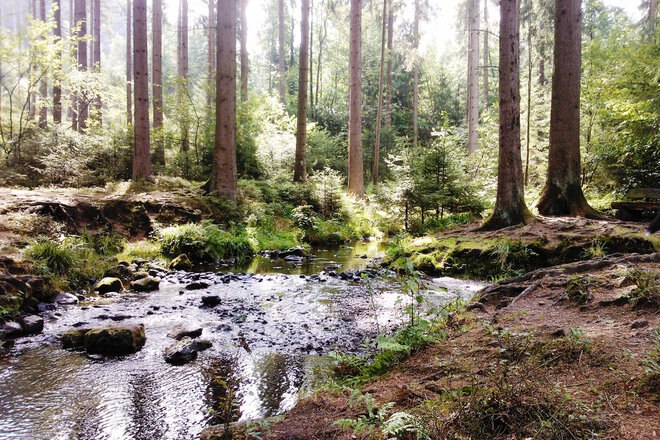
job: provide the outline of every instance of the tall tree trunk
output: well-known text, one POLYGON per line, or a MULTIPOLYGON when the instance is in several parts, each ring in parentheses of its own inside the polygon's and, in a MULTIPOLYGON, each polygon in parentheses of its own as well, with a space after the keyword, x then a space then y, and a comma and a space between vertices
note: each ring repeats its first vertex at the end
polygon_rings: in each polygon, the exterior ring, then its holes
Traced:
MULTIPOLYGON (((60 79, 58 78, 54 78, 53 87, 53 120, 55 124, 61 124, 62 120, 62 106, 61 95, 62 93, 60 79)), ((53 32, 58 42, 61 41, 61 0, 53 0, 54 14, 54 25, 53 32)), ((57 57, 61 62, 62 55, 61 51, 58 51, 57 57)))
POLYGON ((315 106, 314 118, 318 115, 318 105, 319 99, 321 92, 322 68, 323 50, 325 41, 327 34, 327 17, 324 17, 323 20, 322 25, 319 31, 319 38, 317 59, 316 68, 315 94, 314 98, 315 106))
POLYGON ((207 39, 207 43, 208 53, 207 51, 208 73, 207 100, 207 105, 210 109, 213 104, 215 96, 214 90, 215 82, 215 54, 216 50, 215 45, 215 31, 216 27, 215 18, 218 14, 215 14, 215 0, 208 0, 208 18, 207 39))
POLYGON ((153 172, 150 157, 149 109, 148 54, 147 19, 147 0, 133 0, 133 8, 134 30, 133 35, 134 57, 134 98, 135 116, 133 161, 132 172, 132 179, 135 181, 149 178, 153 172))
POLYGON ((129 126, 133 125, 133 110, 132 106, 133 102, 132 82, 133 76, 133 64, 132 59, 133 55, 132 42, 132 28, 133 24, 132 11, 132 0, 127 0, 126 43, 126 85, 127 107, 127 125, 129 126))
POLYGON ((360 198, 364 197, 363 160, 361 138, 362 134, 361 125, 361 14, 362 0, 351 0, 350 20, 349 69, 349 127, 348 131, 349 151, 348 178, 348 192, 360 198))
MULTIPOLYGON (((180 46, 179 50, 180 56, 180 63, 179 67, 180 75, 180 83, 179 98, 187 103, 189 90, 189 69, 188 38, 188 0, 180 0, 180 17, 179 38, 180 46)), ((183 177, 190 178, 189 142, 188 114, 181 115, 182 120, 181 129, 181 149, 183 156, 183 177)), ((186 104, 183 108, 187 108, 186 104)))
POLYGON ((469 19, 468 23, 469 29, 468 52, 468 79, 467 98, 468 142, 467 149, 469 154, 474 153, 478 146, 478 136, 477 132, 479 117, 479 109, 478 105, 479 99, 478 95, 479 91, 478 76, 479 50, 479 36, 478 32, 479 20, 479 0, 469 0, 469 19))
POLYGON ((152 84, 153 106, 153 127, 156 137, 154 144, 154 162, 159 165, 165 165, 165 159, 163 125, 163 101, 162 76, 162 0, 153 0, 152 9, 152 84))
POLYGON ((308 58, 309 62, 308 70, 309 78, 308 82, 309 90, 309 97, 310 101, 309 106, 309 112, 312 116, 314 113, 314 107, 313 80, 313 43, 314 21, 314 4, 313 0, 310 0, 310 8, 309 31, 309 54, 308 58))
POLYGON ((278 68, 279 92, 280 100, 284 106, 286 103, 286 82, 285 47, 285 15, 284 0, 278 0, 278 68))
POLYGON ((413 91, 412 102, 413 108, 412 120, 413 128, 413 148, 416 148, 418 143, 418 114, 419 92, 419 23, 420 17, 419 0, 414 0, 414 22, 413 27, 414 51, 413 74, 413 91))
MULTIPOLYGON (((94 72, 100 73, 101 69, 101 0, 93 0, 92 9, 93 7, 93 57, 92 62, 94 72)), ((96 117, 100 124, 102 121, 102 104, 100 96, 97 95, 94 99, 94 108, 96 113, 96 117)))
POLYGON ((650 41, 654 41, 656 33, 657 25, 657 0, 649 0, 649 7, 647 21, 648 31, 648 37, 650 41))
POLYGON ((302 182, 306 181, 306 163, 305 156, 306 152, 307 122, 307 84, 308 80, 309 48, 309 28, 310 0, 301 0, 301 37, 299 61, 299 80, 297 110, 297 121, 296 144, 294 171, 294 182, 302 182))
MULTIPOLYGON (((47 126, 48 108, 46 104, 48 101, 48 86, 46 77, 42 71, 42 77, 40 81, 39 93, 40 97, 39 114, 39 128, 45 129, 47 126)), ((46 23, 46 0, 39 0, 39 19, 46 23)))
POLYGON ((240 59, 240 96, 241 102, 247 101, 248 97, 249 60, 248 50, 247 49, 248 27, 247 12, 248 0, 241 0, 240 32, 240 42, 241 46, 240 59))
POLYGON ((378 183, 380 155, 381 131, 382 118, 383 96, 383 82, 385 58, 386 35, 387 25, 387 13, 388 9, 387 0, 383 0, 383 16, 381 38, 381 47, 379 71, 378 101, 375 134, 374 157, 372 176, 372 182, 375 187, 378 183))
POLYGON ((488 0, 484 0, 484 14, 483 21, 484 25, 483 34, 483 108, 486 110, 490 108, 489 97, 489 82, 490 64, 489 41, 489 33, 488 10, 488 0))
POLYGON ((537 206, 540 213, 544 215, 559 215, 582 216, 592 218, 603 218, 588 203, 582 191, 581 184, 580 133, 580 86, 581 64, 581 0, 557 0, 555 4, 555 29, 554 66, 552 80, 550 139, 547 177, 545 186, 537 206))
POLYGON ((532 14, 528 12, 527 39, 527 63, 528 67, 527 84, 527 99, 526 122, 526 152, 524 178, 525 186, 528 186, 529 182, 529 166, 530 154, 531 132, 531 122, 532 100, 532 21, 532 14))
POLYGON ((392 116, 392 99, 393 95, 392 78, 393 52, 393 35, 394 19, 393 4, 391 4, 389 9, 388 16, 387 31, 388 29, 387 42, 387 57, 386 80, 386 92, 385 115, 385 127, 388 132, 391 130, 392 116))
MULTIPOLYGON (((86 71, 88 66, 87 41, 87 33, 86 0, 75 0, 75 9, 74 13, 76 23, 79 27, 78 32, 77 59, 79 70, 86 71)), ((87 126, 87 119, 89 111, 89 104, 88 97, 83 94, 78 93, 77 100, 78 132, 84 132, 87 126)))
MULTIPOLYGON (((28 81, 29 87, 28 91, 29 99, 29 104, 28 117, 31 121, 36 118, 36 95, 33 90, 35 79, 37 75, 36 71, 37 67, 36 63, 31 61, 32 65, 30 71, 28 81)), ((32 17, 32 19, 38 19, 38 10, 36 0, 31 0, 28 7, 29 13, 32 17)), ((31 54, 30 58, 32 61, 35 57, 31 54)), ((31 47, 29 51, 32 51, 31 47)))
POLYGON ((482 228, 488 230, 498 229, 522 223, 528 223, 534 219, 524 202, 524 191, 521 156, 520 131, 519 50, 520 0, 500 0, 500 34, 499 53, 500 57, 499 78, 499 149, 497 194, 496 203, 492 214, 485 222, 482 228))
POLYGON ((236 138, 236 7, 236 0, 218 0, 217 8, 218 12, 217 21, 217 46, 216 123, 215 146, 213 169, 213 187, 219 195, 235 201, 237 193, 236 138))

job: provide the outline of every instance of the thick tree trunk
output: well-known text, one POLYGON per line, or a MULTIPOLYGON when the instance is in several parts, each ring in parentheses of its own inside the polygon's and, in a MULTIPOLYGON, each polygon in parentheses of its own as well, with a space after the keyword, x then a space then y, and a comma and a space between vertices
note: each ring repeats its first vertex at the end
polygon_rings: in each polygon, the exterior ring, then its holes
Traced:
POLYGON ((305 156, 306 152, 307 107, 308 105, 307 98, 308 65, 309 63, 309 28, 310 0, 301 0, 301 37, 299 61, 299 80, 297 110, 297 121, 296 144, 294 171, 294 182, 302 182, 306 181, 306 163, 305 156))
POLYGON ((148 179, 152 173, 152 169, 150 157, 150 140, 148 76, 148 47, 147 24, 147 0, 133 0, 133 8, 134 30, 133 35, 134 57, 134 83, 135 89, 134 98, 135 116, 133 161, 132 172, 132 180, 148 179))
POLYGON ((216 53, 215 42, 216 39, 215 34, 216 27, 215 18, 217 15, 215 12, 215 0, 208 0, 208 16, 207 39, 207 59, 208 67, 207 65, 208 74, 207 97, 207 104, 210 109, 213 104, 215 99, 214 87, 215 89, 215 51, 216 53))
MULTIPOLYGON (((179 67, 180 83, 179 98, 188 103, 189 83, 189 64, 188 41, 188 0, 180 0, 179 19, 179 41, 180 45, 179 49, 180 59, 179 67)), ((183 157, 183 175, 186 179, 190 177, 189 148, 190 143, 189 138, 189 131, 187 115, 181 115, 182 124, 181 125, 181 149, 183 157)))
MULTIPOLYGON (((42 72, 42 77, 40 81, 39 93, 40 97, 39 114, 39 127, 43 129, 47 128, 48 108, 46 104, 48 101, 48 86, 46 77, 42 72)), ((46 22, 46 0, 39 0, 39 16, 40 20, 46 22)))
MULTIPOLYGON (((93 36, 92 67, 95 72, 100 73, 101 69, 101 0, 93 0, 92 8, 93 10, 93 19, 92 28, 93 36)), ((102 104, 100 96, 97 95, 94 99, 94 107, 96 115, 95 115, 100 125, 102 122, 102 104)))
POLYGON ((349 151, 348 178, 348 192, 360 198, 364 197, 363 162, 361 138, 362 134, 361 127, 361 14, 362 0, 351 0, 350 24, 349 85, 349 127, 348 131, 349 151))
POLYGON ((133 66, 132 59, 133 55, 132 42, 132 28, 133 24, 132 11, 132 0, 127 0, 126 43, 126 85, 127 107, 127 125, 130 126, 134 124, 133 117, 133 110, 132 106, 133 102, 132 81, 133 77, 133 66))
POLYGON ((500 0, 500 41, 499 52, 500 56, 499 79, 499 160, 496 204, 493 213, 484 223, 483 229, 498 229, 522 223, 527 224, 534 219, 524 202, 524 190, 522 169, 520 135, 519 33, 520 17, 520 0, 500 0))
POLYGON ((217 79, 216 88, 216 124, 215 147, 213 169, 213 187, 219 195, 235 201, 237 194, 236 139, 236 8, 236 0, 218 0, 217 7, 217 64, 216 75, 217 79))
MULTIPOLYGON (((75 21, 79 28, 78 32, 77 59, 79 69, 85 71, 88 67, 87 40, 87 29, 86 4, 85 0, 75 0, 75 21)), ((87 126, 86 122, 89 112, 89 102, 88 97, 78 94, 77 98, 78 132, 84 132, 87 126)))
POLYGON ((383 82, 385 58, 386 35, 387 25, 387 11, 388 9, 387 0, 383 0, 383 15, 381 39, 381 47, 379 71, 378 100, 375 134, 374 157, 372 176, 372 182, 375 187, 378 183, 380 154, 382 113, 383 101, 383 82))
POLYGON ((526 121, 526 153, 524 175, 525 186, 528 186, 529 182, 529 167, 530 155, 531 133, 531 122, 532 100, 532 25, 531 21, 532 15, 528 13, 527 40, 527 63, 528 67, 527 84, 527 98, 526 121))
POLYGON ((414 0, 414 12, 413 35, 414 52, 413 73, 413 90, 412 103, 413 107, 412 111, 413 137, 413 148, 416 148, 418 143, 418 114, 419 92, 419 27, 420 14, 419 7, 419 0, 414 0))
POLYGON ((247 101, 248 97, 249 60, 249 56, 247 48, 248 28, 247 12, 248 4, 248 0, 241 0, 240 37, 241 50, 240 55, 240 96, 241 102, 247 101))
POLYGON ((469 0, 469 16, 468 23, 469 29, 468 52, 468 75, 467 98, 468 140, 467 150, 469 155, 476 151, 478 144, 478 137, 477 130, 479 118, 479 109, 478 105, 479 99, 478 95, 479 91, 478 76, 479 50, 479 36, 478 32, 479 20, 479 0, 469 0))
POLYGON ((484 26, 483 33, 483 106, 486 110, 490 108, 489 97, 489 82, 490 64, 489 33, 488 10, 488 0, 484 0, 484 13, 483 22, 484 26))
POLYGON ((286 103, 286 76, 285 53, 285 15, 284 0, 278 0, 278 82, 278 88, 280 100, 284 106, 286 103))
POLYGON ((593 218, 603 217, 590 207, 583 194, 581 186, 580 129, 580 85, 581 63, 581 0, 557 0, 555 4, 555 31, 554 64, 552 83, 549 159, 546 183, 537 206, 540 213, 544 215, 559 215, 582 216, 593 218))
POLYGON ((154 144, 154 162, 159 165, 165 165, 165 157, 163 132, 163 101, 162 76, 162 0, 153 0, 152 11, 152 84, 153 106, 153 127, 156 137, 154 144))
POLYGON ((388 22, 387 26, 388 30, 387 41, 387 57, 386 80, 386 92, 385 115, 385 129, 389 132, 391 128, 392 118, 392 103, 393 89, 392 85, 393 43, 393 34, 394 18, 393 5, 391 3, 388 14, 388 22))

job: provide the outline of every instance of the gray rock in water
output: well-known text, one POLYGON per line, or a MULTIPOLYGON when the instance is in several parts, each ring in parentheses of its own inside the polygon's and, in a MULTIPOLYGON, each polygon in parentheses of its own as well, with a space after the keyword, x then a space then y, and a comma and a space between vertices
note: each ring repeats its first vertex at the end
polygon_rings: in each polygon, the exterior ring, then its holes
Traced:
POLYGON ((167 335, 169 337, 178 340, 180 340, 185 337, 195 338, 201 336, 203 329, 200 327, 193 324, 181 324, 174 327, 167 335))
POLYGON ((42 317, 34 315, 30 315, 21 318, 21 325, 24 333, 29 334, 37 334, 42 332, 44 327, 44 321, 42 317))
POLYGON ((205 282, 201 281, 194 281, 186 286, 187 291, 188 290, 199 290, 204 289, 209 287, 209 284, 205 282))
POLYGON ((79 348, 84 346, 84 337, 86 333, 91 329, 88 328, 80 328, 65 332, 61 337, 62 343, 63 348, 67 349, 70 348, 79 348))
POLYGON ((122 283, 120 279, 112 277, 105 277, 96 283, 93 290, 98 292, 99 294, 103 294, 111 292, 120 292, 123 288, 122 283))
POLYGON ((53 302, 64 305, 76 304, 79 300, 78 299, 75 295, 65 292, 60 292, 53 298, 53 302))
POLYGON ((212 343, 206 340, 196 341, 188 337, 183 337, 181 340, 173 344, 165 349, 163 355, 166 362, 175 365, 183 365, 196 359, 198 352, 205 350, 211 347, 212 343))
POLYGON ((19 323, 12 321, 8 321, 0 325, 0 336, 7 338, 13 338, 21 336, 23 332, 21 325, 19 323))
POLYGON ((141 323, 140 325, 114 326, 91 329, 84 334, 84 347, 89 354, 118 355, 124 355, 134 353, 140 350, 144 345, 146 340, 144 327, 141 323))
POLYGON ((146 276, 146 277, 139 279, 135 281, 131 282, 131 288, 137 291, 144 292, 148 292, 160 289, 159 288, 160 280, 156 278, 150 276, 146 276))
POLYGON ((206 296, 202 296, 202 305, 209 307, 214 307, 220 304, 221 300, 219 296, 217 295, 204 295, 206 296))

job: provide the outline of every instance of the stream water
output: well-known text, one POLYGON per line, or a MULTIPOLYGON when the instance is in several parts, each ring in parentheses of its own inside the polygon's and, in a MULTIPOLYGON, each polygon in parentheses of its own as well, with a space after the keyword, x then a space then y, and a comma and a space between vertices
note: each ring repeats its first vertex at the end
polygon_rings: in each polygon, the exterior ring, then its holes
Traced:
MULTIPOLYGON (((396 278, 379 277, 367 283, 328 275, 326 269, 361 270, 383 250, 378 243, 371 242, 330 250, 314 250, 315 259, 293 263, 258 257, 234 277, 222 272, 188 273, 175 271, 163 278, 159 291, 147 293, 126 292, 112 297, 90 296, 77 305, 61 307, 45 314, 45 331, 38 336, 20 339, 10 351, 0 356, 0 439, 196 439, 203 427, 228 420, 248 420, 280 414, 291 408, 299 397, 327 372, 328 354, 334 351, 357 352, 365 339, 375 336, 377 331, 394 327, 403 319, 400 290, 396 278), (145 347, 135 355, 106 359, 90 357, 80 352, 62 349, 58 338, 63 332, 81 325, 93 327, 112 324, 116 321, 128 324, 144 323, 147 339, 145 347), (193 323, 203 328, 202 336, 214 345, 189 364, 174 367, 163 361, 163 349, 173 342, 166 335, 176 324, 193 323), (214 308, 201 307, 201 296, 210 294, 221 296, 222 303, 214 308), (184 289, 192 281, 203 281, 210 286, 199 290, 184 289)), ((436 301, 447 302, 459 297, 470 297, 482 285, 461 280, 441 279, 439 283, 447 287, 431 294, 436 301)))

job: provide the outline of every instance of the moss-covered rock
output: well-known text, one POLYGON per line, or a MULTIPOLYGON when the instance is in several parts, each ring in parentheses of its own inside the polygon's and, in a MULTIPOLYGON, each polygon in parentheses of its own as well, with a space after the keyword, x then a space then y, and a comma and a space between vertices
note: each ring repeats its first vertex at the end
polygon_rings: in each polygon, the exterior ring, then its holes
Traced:
POLYGON ((92 329, 84 334, 84 346, 86 351, 90 354, 115 355, 124 355, 134 353, 138 351, 144 346, 146 339, 144 325, 140 325, 108 327, 92 329))
POLYGON ((131 289, 141 292, 150 292, 159 289, 160 280, 154 277, 146 276, 130 283, 131 289))
POLYGON ((84 345, 84 337, 86 333, 91 330, 88 328, 81 328, 79 329, 69 330, 62 335, 61 339, 63 348, 67 349, 72 348, 82 348, 84 345))
POLYGON ((95 284, 93 290, 99 292, 97 293, 103 294, 111 292, 120 292, 123 288, 122 282, 119 278, 109 277, 103 278, 95 284))
POLYGON ((169 263, 169 268, 173 270, 192 270, 192 264, 190 260, 186 254, 180 254, 169 263))

